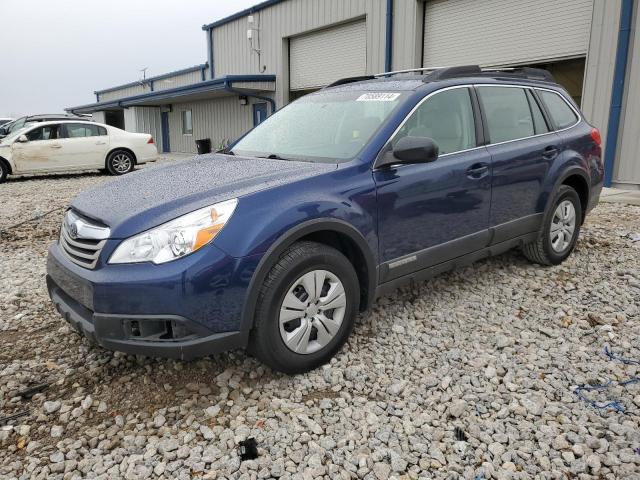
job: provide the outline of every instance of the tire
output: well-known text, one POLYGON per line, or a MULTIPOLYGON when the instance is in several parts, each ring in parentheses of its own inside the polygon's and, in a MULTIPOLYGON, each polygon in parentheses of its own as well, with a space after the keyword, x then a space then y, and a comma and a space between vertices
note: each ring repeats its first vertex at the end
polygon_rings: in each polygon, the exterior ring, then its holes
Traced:
POLYGON ((5 160, 0 160, 0 183, 6 182, 9 170, 8 165, 3 161, 5 160))
POLYGON ((274 370, 290 374, 306 372, 328 362, 343 345, 353 328, 359 305, 359 282, 353 266, 342 253, 331 247, 313 242, 298 242, 284 252, 268 274, 259 292, 254 326, 249 343, 249 352, 274 370), (306 283, 310 291, 315 287, 317 278, 323 280, 319 296, 314 292, 310 295, 302 284, 306 283), (321 308, 325 305, 338 308, 321 308), (340 285, 344 291, 340 295, 340 285))
POLYGON ((125 150, 115 150, 108 155, 106 165, 108 172, 112 175, 122 175, 130 172, 134 169, 135 161, 133 154, 125 150))
POLYGON ((535 241, 523 246, 523 254, 531 261, 543 265, 557 265, 561 263, 572 253, 578 238, 582 221, 582 207, 578 194, 571 186, 561 185, 552 201, 551 206, 545 215, 539 234, 535 241), (573 211, 573 229, 570 228, 570 221, 561 217, 563 213, 558 216, 558 211, 563 211, 565 207, 573 211), (551 234, 552 225, 556 232, 561 224, 562 240, 558 233, 551 234))

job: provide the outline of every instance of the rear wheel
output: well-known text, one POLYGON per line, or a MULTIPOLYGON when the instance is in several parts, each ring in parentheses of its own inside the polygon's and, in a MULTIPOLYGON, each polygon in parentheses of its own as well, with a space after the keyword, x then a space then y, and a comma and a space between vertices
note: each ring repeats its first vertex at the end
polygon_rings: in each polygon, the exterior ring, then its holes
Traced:
POLYGON ((582 208, 578 194, 573 188, 567 185, 562 185, 553 200, 551 207, 545 216, 541 229, 536 240, 523 247, 523 253, 531 261, 544 265, 557 265, 564 261, 572 252, 578 239, 582 216, 582 208))
POLYGON ((345 342, 353 327, 359 304, 359 286, 356 273, 350 262, 342 253, 328 246, 311 242, 301 242, 294 245, 283 254, 267 276, 259 294, 254 328, 250 341, 250 352, 273 369, 287 373, 298 373, 311 370, 329 361, 345 342))
POLYGON ((117 150, 110 153, 107 159, 106 166, 110 174, 115 175, 122 175, 131 172, 133 169, 135 164, 135 160, 132 154, 125 150, 117 150))

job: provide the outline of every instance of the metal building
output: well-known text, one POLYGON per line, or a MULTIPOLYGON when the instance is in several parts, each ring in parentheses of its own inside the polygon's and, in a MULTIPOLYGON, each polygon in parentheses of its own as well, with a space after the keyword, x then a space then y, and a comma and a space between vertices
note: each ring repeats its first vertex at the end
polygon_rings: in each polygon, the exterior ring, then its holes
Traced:
POLYGON ((239 13, 203 26, 206 35, 207 61, 201 65, 96 92, 96 103, 67 109, 79 113, 93 113, 95 119, 131 130, 152 133, 164 152, 195 152, 195 139, 210 138, 215 149, 235 139, 282 106, 341 77, 428 66, 479 64, 483 66, 539 66, 549 69, 580 104, 589 121, 600 128, 604 140, 608 184, 640 189, 640 160, 636 155, 640 145, 640 35, 635 35, 640 13, 635 0, 344 0, 267 0, 239 13))

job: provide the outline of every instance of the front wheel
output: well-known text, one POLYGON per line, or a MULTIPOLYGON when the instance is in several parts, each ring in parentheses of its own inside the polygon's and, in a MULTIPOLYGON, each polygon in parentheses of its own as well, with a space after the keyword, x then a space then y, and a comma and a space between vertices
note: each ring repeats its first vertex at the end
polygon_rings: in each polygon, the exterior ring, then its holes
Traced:
POLYGON ((571 187, 567 185, 562 185, 551 203, 551 207, 545 216, 537 239, 523 247, 523 253, 531 261, 544 265, 557 265, 564 261, 572 252, 578 239, 582 217, 582 206, 577 192, 571 187))
POLYGON ((0 160, 0 183, 2 183, 6 181, 8 174, 8 168, 6 164, 5 164, 3 160, 0 160))
POLYGON ((122 175, 131 172, 133 169, 135 164, 135 160, 133 156, 130 152, 123 150, 117 150, 110 153, 106 163, 107 169, 111 175, 122 175))
POLYGON ((299 242, 288 249, 270 271, 260 291, 257 305, 255 322, 250 341, 250 351, 260 360, 274 369, 286 373, 299 373, 311 370, 329 361, 345 342, 353 327, 359 306, 359 284, 355 270, 347 258, 340 252, 328 246, 312 242, 299 242))

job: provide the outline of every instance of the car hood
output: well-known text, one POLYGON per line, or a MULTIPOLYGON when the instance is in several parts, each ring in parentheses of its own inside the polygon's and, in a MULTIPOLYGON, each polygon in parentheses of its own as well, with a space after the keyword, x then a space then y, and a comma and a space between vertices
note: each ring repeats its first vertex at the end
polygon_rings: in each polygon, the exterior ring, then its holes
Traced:
POLYGON ((189 160, 175 161, 134 172, 82 193, 73 201, 72 208, 80 214, 103 223, 111 229, 111 238, 125 238, 161 224, 192 211, 227 199, 243 197, 258 191, 293 182, 336 169, 336 164, 324 164, 211 154, 198 156, 189 160))

